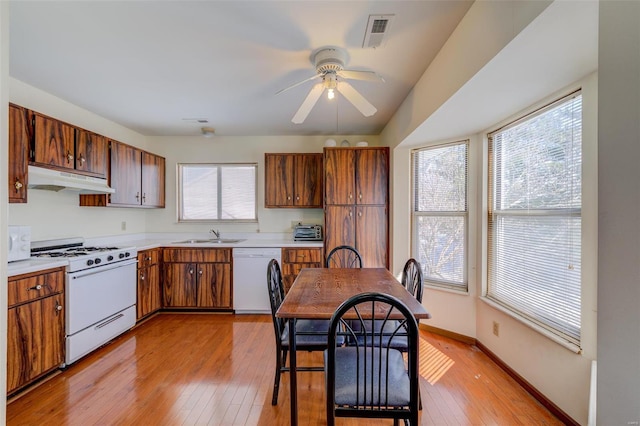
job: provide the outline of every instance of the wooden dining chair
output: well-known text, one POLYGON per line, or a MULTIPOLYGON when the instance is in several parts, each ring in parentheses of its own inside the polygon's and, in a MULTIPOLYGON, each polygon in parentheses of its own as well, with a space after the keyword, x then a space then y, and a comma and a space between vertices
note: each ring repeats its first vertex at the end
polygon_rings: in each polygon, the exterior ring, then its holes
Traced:
MULTIPOLYGON (((267 269, 267 280, 271 311, 275 334, 276 348, 276 364, 274 384, 272 399, 272 405, 277 405, 279 387, 281 374, 290 370, 286 365, 289 348, 289 322, 285 319, 276 317, 276 313, 285 297, 281 271, 277 259, 272 259, 269 263, 267 269)), ((296 350, 301 351, 324 351, 327 347, 329 320, 296 320, 296 350)), ((325 371, 323 366, 297 366, 297 371, 325 371)), ((343 340, 338 339, 338 343, 342 344, 343 340)))
POLYGON ((329 327, 328 348, 325 352, 325 365, 327 425, 334 425, 336 417, 392 418, 396 426, 401 418, 411 425, 417 425, 419 408, 418 355, 418 326, 415 317, 402 301, 388 294, 376 293, 363 293, 354 296, 341 304, 331 318, 329 327), (393 335, 406 337, 408 344, 405 362, 402 352, 384 343, 387 331, 393 335), (395 326, 394 331, 382 326, 378 332, 372 324, 372 311, 376 316, 375 321, 380 321, 384 324, 394 322, 395 326), (342 336, 354 343, 347 346, 336 346, 337 339, 342 336), (355 322, 361 323, 359 329, 355 331, 351 325, 355 322), (357 337, 362 333, 368 333, 367 338, 361 339, 357 337))
POLYGON ((357 249, 351 246, 346 245, 342 245, 334 248, 330 251, 326 259, 326 268, 363 268, 362 258, 357 249))

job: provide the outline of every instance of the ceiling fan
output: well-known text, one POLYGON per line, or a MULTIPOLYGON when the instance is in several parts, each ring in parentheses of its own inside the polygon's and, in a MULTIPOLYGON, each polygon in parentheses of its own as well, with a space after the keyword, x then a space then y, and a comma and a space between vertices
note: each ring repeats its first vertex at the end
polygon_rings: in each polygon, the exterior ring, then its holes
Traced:
POLYGON ((365 116, 369 117, 376 113, 377 109, 349 84, 344 80, 348 79, 374 81, 385 81, 382 77, 374 72, 368 71, 347 70, 343 69, 347 58, 346 50, 334 47, 326 47, 318 50, 311 56, 316 68, 317 74, 309 78, 305 79, 277 92, 278 94, 312 80, 323 79, 313 87, 292 119, 292 123, 302 124, 326 88, 328 92, 328 98, 333 99, 335 95, 334 90, 339 92, 365 116))

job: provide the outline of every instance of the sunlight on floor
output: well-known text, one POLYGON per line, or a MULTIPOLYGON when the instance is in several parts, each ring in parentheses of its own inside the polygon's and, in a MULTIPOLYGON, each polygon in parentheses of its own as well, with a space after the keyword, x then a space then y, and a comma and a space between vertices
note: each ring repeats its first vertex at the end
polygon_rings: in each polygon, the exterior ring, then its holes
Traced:
POLYGON ((419 358, 420 362, 419 369, 420 375, 433 385, 453 366, 455 362, 445 354, 441 352, 424 339, 421 337, 419 347, 419 358))

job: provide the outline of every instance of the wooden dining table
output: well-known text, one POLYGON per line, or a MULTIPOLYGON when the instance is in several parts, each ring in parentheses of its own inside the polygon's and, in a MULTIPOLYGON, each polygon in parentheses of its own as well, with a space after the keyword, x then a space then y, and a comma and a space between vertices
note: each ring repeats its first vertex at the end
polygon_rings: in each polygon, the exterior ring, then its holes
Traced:
MULTIPOLYGON (((301 270, 276 313, 277 317, 286 319, 290 321, 289 330, 295 330, 295 322, 299 319, 330 319, 338 307, 345 301, 355 295, 368 292, 382 293, 394 296, 401 300, 409 309, 417 320, 430 318, 431 316, 422 304, 415 299, 386 268, 355 268, 349 269, 331 268, 308 268, 301 270)), ((296 333, 290 331, 289 335, 290 379, 290 395, 291 425, 297 425, 298 419, 297 394, 296 349, 296 333)))

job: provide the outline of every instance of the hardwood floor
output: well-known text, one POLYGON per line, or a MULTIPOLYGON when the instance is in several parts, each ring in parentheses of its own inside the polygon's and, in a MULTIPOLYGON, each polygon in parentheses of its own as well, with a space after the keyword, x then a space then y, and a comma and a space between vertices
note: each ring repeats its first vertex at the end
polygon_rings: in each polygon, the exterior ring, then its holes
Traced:
MULTIPOLYGON (((277 425, 289 423, 289 384, 287 372, 282 378, 277 406, 270 405, 275 366, 275 345, 270 316, 218 314, 160 314, 71 366, 66 370, 12 401, 7 406, 8 425, 64 424, 69 425, 277 425)), ((421 425, 556 425, 561 423, 477 348, 421 330, 421 392, 423 403, 421 425)), ((298 374, 300 425, 325 425, 324 375, 317 372, 302 372, 298 374)), ((339 425, 392 424, 391 420, 338 419, 339 425)), ((299 364, 321 363, 321 354, 300 353, 299 364)))

